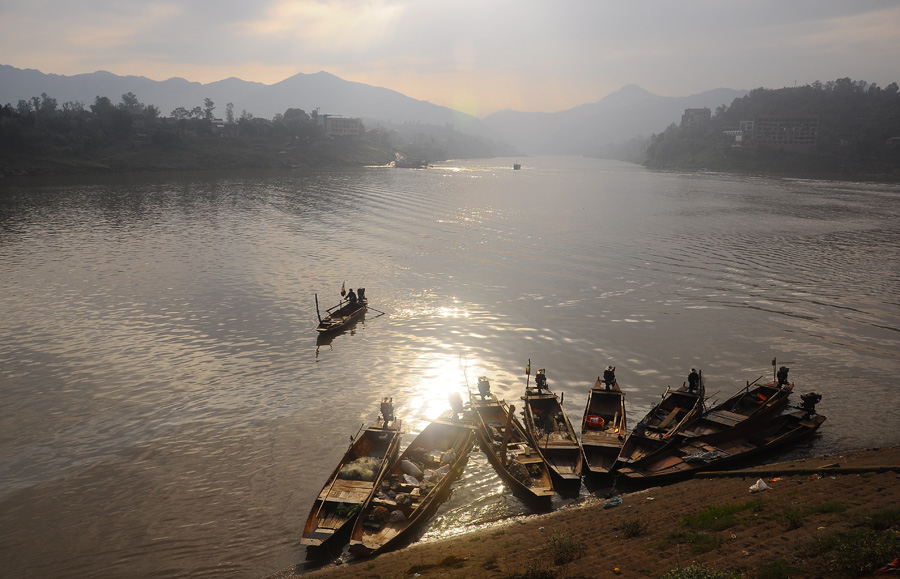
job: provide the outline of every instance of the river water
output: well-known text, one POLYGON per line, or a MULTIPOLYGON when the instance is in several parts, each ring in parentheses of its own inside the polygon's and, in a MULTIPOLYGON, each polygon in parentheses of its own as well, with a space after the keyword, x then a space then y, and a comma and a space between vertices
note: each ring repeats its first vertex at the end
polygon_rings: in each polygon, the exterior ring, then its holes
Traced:
MULTIPOLYGON (((615 364, 632 419, 642 416, 669 385, 681 385, 692 366, 702 370, 710 397, 723 399, 756 377, 772 375, 771 360, 790 367, 797 392, 821 392, 820 412, 829 417, 817 437, 788 453, 795 456, 900 443, 895 409, 900 401, 900 186, 653 172, 618 162, 571 158, 531 158, 513 172, 513 159, 449 162, 428 170, 368 169, 247 174, 191 174, 56 180, 6 180, 0 187, 0 564, 9 577, 260 577, 305 560, 299 538, 313 499, 360 425, 374 419, 380 398, 391 395, 408 431, 406 440, 447 407, 447 396, 488 375, 496 392, 515 404, 523 391, 525 363, 546 370, 551 388, 563 394, 570 414, 580 416, 588 388, 607 364, 615 364), (351 331, 317 345, 315 294, 323 309, 336 303, 343 284, 365 287, 373 310, 351 331)), ((530 511, 506 493, 486 459, 475 450, 451 497, 423 532, 427 541, 530 511)))

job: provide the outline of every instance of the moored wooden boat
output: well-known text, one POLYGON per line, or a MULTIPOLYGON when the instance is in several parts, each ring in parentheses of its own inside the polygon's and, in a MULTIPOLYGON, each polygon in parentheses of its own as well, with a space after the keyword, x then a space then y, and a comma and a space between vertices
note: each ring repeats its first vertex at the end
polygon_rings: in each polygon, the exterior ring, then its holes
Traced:
POLYGON ((780 413, 787 407, 794 383, 787 383, 787 369, 783 368, 785 377, 764 384, 754 385, 756 381, 750 383, 723 402, 716 405, 685 426, 679 435, 689 437, 711 434, 739 426, 749 421, 753 421, 780 413))
POLYGON ((319 493, 308 516, 301 539, 301 544, 320 547, 333 542, 340 536, 347 540, 347 534, 341 531, 349 531, 358 513, 374 491, 376 483, 384 471, 398 456, 401 436, 401 420, 394 418, 392 399, 386 397, 381 404, 381 413, 376 421, 356 435, 337 467, 332 473, 319 493))
POLYGON ((724 468, 738 462, 753 459, 801 440, 815 432, 825 420, 824 416, 802 410, 795 410, 781 414, 768 416, 730 429, 686 439, 642 461, 619 469, 619 473, 631 481, 655 484, 689 477, 697 472, 724 468))
POLYGON ((554 491, 549 469, 541 456, 531 444, 521 424, 515 417, 515 408, 498 399, 490 390, 489 380, 483 377, 478 382, 478 393, 470 393, 470 405, 480 446, 500 477, 515 496, 528 503, 543 508, 548 508, 554 491))
POLYGON ((615 467, 616 469, 647 457, 665 448, 677 440, 676 434, 686 425, 702 413, 705 390, 701 374, 697 374, 696 381, 690 385, 685 384, 674 390, 668 387, 660 400, 635 427, 624 443, 617 459, 615 467))
POLYGON ((527 384, 524 399, 525 429, 532 443, 550 469, 551 476, 555 477, 554 486, 559 492, 576 492, 580 488, 583 463, 582 452, 576 433, 563 408, 560 398, 550 390, 546 380, 545 370, 541 369, 537 372, 534 386, 527 384))
POLYGON ((604 380, 598 378, 589 392, 581 423, 581 444, 584 455, 584 467, 587 473, 598 475, 608 474, 613 468, 626 438, 626 420, 625 397, 613 375, 604 380))
POLYGON ((350 551, 357 555, 372 555, 396 546, 433 513, 444 499, 451 482, 461 471, 474 444, 475 434, 470 426, 447 413, 424 428, 410 443, 377 483, 375 493, 362 508, 351 535, 350 551))
MULTIPOLYGON (((367 298, 365 294, 365 288, 358 288, 358 297, 351 288, 350 293, 351 297, 328 309, 325 317, 319 316, 319 323, 316 329, 321 335, 337 332, 346 328, 359 319, 367 311, 367 298)), ((317 316, 318 314, 318 300, 316 294, 316 298, 317 316)))

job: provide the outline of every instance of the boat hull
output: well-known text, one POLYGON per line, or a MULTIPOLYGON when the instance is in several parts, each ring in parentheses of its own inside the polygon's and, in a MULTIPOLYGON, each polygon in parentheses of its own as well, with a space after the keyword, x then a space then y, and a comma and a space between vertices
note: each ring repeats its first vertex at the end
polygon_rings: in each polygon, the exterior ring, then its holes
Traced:
POLYGON ((538 452, 532 447, 523 428, 516 418, 509 416, 509 407, 502 403, 492 393, 485 397, 473 395, 470 401, 480 447, 504 483, 516 497, 535 507, 543 509, 549 508, 554 491, 549 469, 538 452), (505 459, 501 455, 505 440, 507 452, 505 459), (513 465, 517 462, 523 466, 524 470, 513 465), (506 430, 508 423, 510 428, 508 437, 506 430))
POLYGON ((374 493, 376 483, 386 469, 398 457, 401 435, 401 421, 397 420, 387 423, 380 419, 359 433, 317 496, 307 519, 301 539, 301 544, 314 547, 321 547, 338 542, 342 537, 345 541, 359 511, 374 493), (372 477, 366 476, 371 471, 372 477))
POLYGON ((583 464, 583 454, 575 432, 556 394, 545 389, 541 390, 529 387, 524 397, 525 405, 525 428, 530 440, 550 469, 554 487, 558 492, 573 493, 580 489, 583 464))
POLYGON ((357 321, 367 310, 367 304, 364 300, 353 306, 347 305, 338 309, 322 318, 316 329, 320 336, 333 334, 342 331, 357 321))
POLYGON ((608 389, 603 382, 598 378, 588 395, 581 426, 581 445, 584 456, 583 466, 585 473, 595 475, 607 475, 614 467, 618 456, 624 443, 627 425, 624 395, 615 381, 608 389))
POLYGON ((667 389, 661 401, 650 410, 627 438, 617 458, 615 468, 617 469, 647 458, 676 442, 678 433, 702 413, 705 390, 701 379, 699 388, 692 393, 685 385, 674 390, 667 389))
POLYGON ((412 441, 401 455, 385 472, 376 485, 376 492, 363 507, 355 523, 350 541, 350 551, 359 556, 373 555, 393 548, 409 537, 414 530, 431 516, 449 493, 451 482, 461 473, 475 440, 474 431, 469 425, 442 418, 432 422, 412 441), (446 472, 434 485, 428 485, 425 479, 428 470, 437 470, 446 466, 446 472), (419 470, 420 478, 411 473, 406 462, 421 463, 424 468, 419 470), (413 476, 420 485, 413 485, 404 475, 413 476), (439 467, 440 457, 447 457, 447 461, 439 467), (386 481, 390 491, 384 491, 386 481), (423 494, 422 488, 428 488, 423 494))
POLYGON ((809 415, 802 411, 794 411, 763 419, 732 429, 688 439, 646 460, 622 469, 618 472, 631 482, 656 484, 688 478, 698 472, 729 467, 736 463, 749 461, 795 443, 814 434, 826 419, 820 415, 809 415))

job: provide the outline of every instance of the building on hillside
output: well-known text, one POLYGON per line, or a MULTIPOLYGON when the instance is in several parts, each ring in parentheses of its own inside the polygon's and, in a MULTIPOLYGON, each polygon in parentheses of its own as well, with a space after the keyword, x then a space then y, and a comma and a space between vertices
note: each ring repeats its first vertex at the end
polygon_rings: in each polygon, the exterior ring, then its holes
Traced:
POLYGON ((345 118, 339 115, 329 115, 318 115, 318 124, 323 127, 325 137, 348 136, 359 136, 365 134, 365 128, 361 120, 357 118, 345 118))
POLYGON ((742 121, 736 126, 732 126, 728 129, 722 132, 727 137, 726 141, 731 147, 738 148, 753 147, 753 141, 754 121, 742 121))
POLYGON ((814 148, 817 144, 819 120, 818 115, 760 115, 755 121, 753 141, 756 146, 795 148, 799 147, 814 148))
POLYGON ((723 132, 728 143, 735 148, 766 147, 798 149, 807 148, 815 148, 817 143, 819 119, 817 115, 760 115, 757 119, 741 121, 738 127, 733 126, 723 132))
POLYGON ((711 110, 708 108, 687 108, 682 116, 681 123, 681 128, 694 128, 703 126, 709 122, 711 118, 711 110))

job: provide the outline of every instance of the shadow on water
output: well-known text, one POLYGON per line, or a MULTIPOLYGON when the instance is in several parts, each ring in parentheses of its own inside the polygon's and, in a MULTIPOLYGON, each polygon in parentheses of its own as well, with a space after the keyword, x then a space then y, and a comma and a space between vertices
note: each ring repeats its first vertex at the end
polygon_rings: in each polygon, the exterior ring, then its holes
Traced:
POLYGON ((318 359, 321 347, 326 347, 333 350, 332 344, 335 339, 346 334, 353 336, 357 333, 357 327, 361 325, 364 328, 367 313, 364 312, 360 317, 353 321, 347 326, 338 331, 333 332, 321 333, 317 336, 316 345, 316 358, 318 359))

